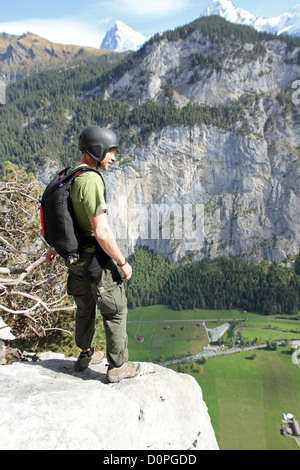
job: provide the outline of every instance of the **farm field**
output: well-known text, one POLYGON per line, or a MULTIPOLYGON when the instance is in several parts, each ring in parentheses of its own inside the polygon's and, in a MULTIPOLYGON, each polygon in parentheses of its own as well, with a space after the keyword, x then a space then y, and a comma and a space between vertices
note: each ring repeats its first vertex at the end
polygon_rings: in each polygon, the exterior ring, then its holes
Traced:
MULTIPOLYGON (((199 309, 176 311, 162 305, 156 305, 147 307, 141 307, 129 310, 127 330, 129 340, 130 358, 134 361, 145 361, 158 362, 198 354, 208 343, 207 335, 204 326, 199 326, 204 319, 208 328, 214 328, 226 322, 240 319, 244 317, 240 310, 203 310, 199 309), (143 338, 142 342, 138 342, 138 338, 143 338)), ((300 339, 300 322, 292 322, 284 319, 276 320, 254 313, 247 313, 247 319, 243 324, 242 335, 245 340, 252 341, 258 337, 261 342, 280 340, 300 339), (286 329, 293 329, 296 333, 281 331, 286 329), (277 329, 266 329, 270 326, 277 329)), ((225 342, 227 337, 225 333, 225 342)))
POLYGON ((194 376, 202 389, 204 400, 207 404, 213 427, 221 450, 300 450, 294 438, 282 436, 280 432, 282 413, 290 412, 300 419, 300 369, 291 362, 290 347, 279 347, 277 351, 260 350, 256 352, 256 358, 252 359, 251 354, 245 352, 232 355, 213 358, 208 360, 203 366, 202 373, 192 371, 188 364, 184 366, 185 371, 194 376))
MULTIPOLYGON (((296 441, 290 437, 283 437, 280 432, 282 413, 292 413, 300 420, 300 368, 292 362, 291 347, 288 345, 272 351, 262 349, 212 358, 200 366, 189 363, 181 365, 180 371, 193 375, 202 389, 219 445, 221 450, 300 450, 296 441)), ((174 358, 190 356, 199 353, 208 343, 205 328, 202 324, 202 320, 207 320, 206 325, 212 328, 229 320, 243 318, 240 310, 222 311, 197 309, 182 311, 173 311, 164 305, 137 308, 129 311, 127 331, 129 339, 129 348, 130 360, 159 362, 174 358)), ((247 313, 247 321, 242 322, 242 335, 246 340, 251 341, 258 337, 260 342, 295 339, 300 340, 300 323, 282 319, 276 320, 256 314, 247 313)), ((173 370, 178 370, 178 366, 173 366, 173 370)))
MULTIPOLYGON (((242 318, 243 316, 240 309, 224 310, 205 310, 197 308, 193 310, 180 310, 182 311, 173 310, 164 305, 153 305, 155 306, 142 307, 138 307, 134 309, 129 309, 128 320, 129 322, 134 321, 145 321, 154 320, 158 321, 172 319, 235 319, 242 318)), ((255 313, 247 313, 248 319, 265 318, 260 315, 255 313)))
POLYGON ((158 362, 162 360, 196 354, 209 344, 204 326, 197 326, 199 323, 196 318, 200 316, 200 311, 175 311, 163 306, 158 305, 156 306, 138 308, 129 311, 127 328, 128 338, 128 342, 131 360, 158 362), (143 343, 138 342, 138 338, 143 338, 143 343))
POLYGON ((267 341, 284 340, 300 339, 300 322, 296 322, 285 320, 268 320, 263 319, 258 321, 253 320, 249 320, 245 322, 246 329, 245 327, 242 331, 242 334, 245 339, 252 341, 258 336, 261 342, 267 341))

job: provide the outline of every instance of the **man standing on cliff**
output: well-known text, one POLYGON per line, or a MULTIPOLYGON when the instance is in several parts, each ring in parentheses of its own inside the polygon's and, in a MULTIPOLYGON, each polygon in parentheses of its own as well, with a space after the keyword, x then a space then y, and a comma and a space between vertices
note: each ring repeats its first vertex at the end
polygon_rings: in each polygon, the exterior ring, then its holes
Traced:
MULTIPOLYGON (((126 331, 127 309, 127 301, 125 295, 123 282, 130 279, 132 272, 132 268, 120 250, 108 224, 104 182, 100 175, 91 171, 82 173, 73 180, 70 189, 70 196, 72 203, 75 221, 79 236, 84 238, 95 237, 97 243, 82 248, 79 261, 74 264, 66 263, 69 269, 69 273, 67 286, 68 294, 73 296, 76 304, 75 340, 78 347, 82 350, 75 365, 75 370, 81 371, 87 368, 94 353, 92 343, 95 332, 95 322, 97 305, 102 314, 106 336, 107 358, 109 364, 107 376, 109 382, 118 382, 123 379, 136 377, 139 370, 139 363, 128 362, 127 335, 126 331), (124 275, 122 279, 114 260, 124 275)), ((79 148, 83 154, 77 167, 87 166, 96 169, 100 168, 106 172, 115 160, 115 152, 119 145, 118 138, 112 130, 95 126, 87 126, 81 133, 79 139, 79 148)), ((52 247, 46 254, 47 262, 52 263, 57 254, 52 247)))

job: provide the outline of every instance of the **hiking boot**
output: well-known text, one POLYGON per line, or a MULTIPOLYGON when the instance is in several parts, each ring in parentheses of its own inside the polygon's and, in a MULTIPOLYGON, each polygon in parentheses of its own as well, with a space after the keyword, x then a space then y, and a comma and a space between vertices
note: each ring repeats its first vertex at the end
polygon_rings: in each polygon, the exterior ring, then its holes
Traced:
POLYGON ((97 364, 101 363, 104 359, 104 353, 101 351, 95 351, 95 349, 91 359, 91 364, 97 364))
POLYGON ((88 366, 91 361, 93 353, 94 353, 94 348, 92 348, 87 351, 88 352, 81 352, 76 362, 74 367, 76 372, 81 372, 85 370, 88 366))
POLYGON ((139 363, 129 362, 125 362, 119 367, 115 367, 113 368, 109 367, 107 373, 107 379, 109 383, 115 383, 119 382, 124 379, 130 378, 134 378, 138 373, 140 368, 140 364, 139 363))
POLYGON ((85 352, 81 352, 75 364, 75 371, 77 372, 81 372, 85 370, 89 365, 90 363, 95 364, 99 364, 104 358, 104 353, 100 351, 96 351, 94 350, 96 349, 92 348, 85 352))

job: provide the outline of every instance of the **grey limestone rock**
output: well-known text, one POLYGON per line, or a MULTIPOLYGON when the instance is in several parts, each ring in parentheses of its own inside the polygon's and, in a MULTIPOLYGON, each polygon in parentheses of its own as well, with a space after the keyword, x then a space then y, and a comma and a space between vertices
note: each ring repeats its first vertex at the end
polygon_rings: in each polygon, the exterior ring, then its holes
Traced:
POLYGON ((36 362, 18 362, 0 367, 0 449, 49 450, 181 450, 218 450, 218 446, 207 409, 202 397, 201 388, 191 376, 181 374, 151 363, 141 363, 141 373, 135 378, 115 384, 106 383, 106 362, 91 366, 82 373, 74 373, 74 358, 65 358, 62 354, 44 353, 39 356, 41 360, 36 362))

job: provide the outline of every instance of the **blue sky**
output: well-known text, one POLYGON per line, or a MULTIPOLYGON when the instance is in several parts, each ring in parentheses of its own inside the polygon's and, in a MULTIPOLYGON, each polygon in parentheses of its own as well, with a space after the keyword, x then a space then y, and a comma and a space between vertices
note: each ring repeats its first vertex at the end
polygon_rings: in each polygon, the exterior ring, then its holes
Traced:
MULTIPOLYGON (((42 0, 8 0, 1 9, 0 22, 0 31, 18 35, 28 31, 39 35, 54 42, 99 47, 106 31, 110 28, 116 19, 121 20, 136 31, 146 34, 152 34, 185 24, 196 19, 213 0, 42 0)), ((246 9, 258 15, 276 17, 295 7, 300 0, 288 0, 284 2, 277 0, 232 0, 237 7, 246 9)))

